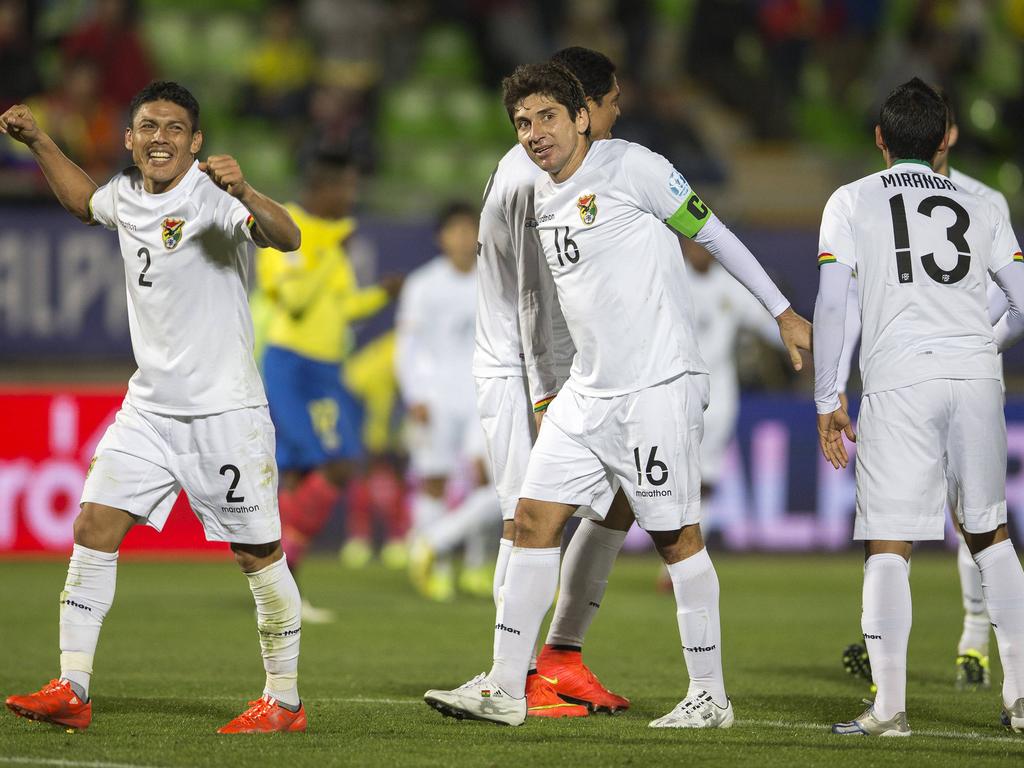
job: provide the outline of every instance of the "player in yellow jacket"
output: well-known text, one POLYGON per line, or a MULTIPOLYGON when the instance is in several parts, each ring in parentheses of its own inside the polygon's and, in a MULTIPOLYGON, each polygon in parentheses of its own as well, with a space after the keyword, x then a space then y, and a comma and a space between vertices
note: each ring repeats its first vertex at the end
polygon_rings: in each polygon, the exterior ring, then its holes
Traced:
MULTIPOLYGON (((350 322, 371 316, 384 308, 399 292, 402 278, 386 278, 380 285, 361 289, 343 246, 357 226, 350 214, 358 185, 358 172, 348 155, 339 153, 319 153, 309 168, 300 202, 285 205, 304 235, 301 250, 285 253, 262 249, 257 256, 258 285, 271 305, 263 363, 264 382, 277 435, 277 457, 281 475, 280 502, 284 547, 293 572, 298 567, 311 539, 321 530, 363 454, 361 434, 362 406, 342 382, 341 367, 351 348, 350 322)), ((313 616, 308 606, 303 613, 313 616)))

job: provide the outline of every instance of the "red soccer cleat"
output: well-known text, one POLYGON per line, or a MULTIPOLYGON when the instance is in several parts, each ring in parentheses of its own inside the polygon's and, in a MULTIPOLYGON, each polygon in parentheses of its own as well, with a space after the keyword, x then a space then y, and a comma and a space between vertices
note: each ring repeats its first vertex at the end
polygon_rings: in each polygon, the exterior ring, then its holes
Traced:
POLYGON ((306 713, 302 705, 296 713, 281 706, 277 700, 266 694, 258 700, 249 702, 249 708, 217 731, 222 734, 284 732, 305 732, 307 725, 306 713))
POLYGON ((550 681, 537 673, 528 675, 526 686, 527 708, 527 716, 556 718, 569 717, 585 717, 589 715, 589 710, 584 706, 566 701, 558 696, 550 681))
POLYGON ((629 700, 611 692, 604 687, 582 660, 582 651, 557 649, 549 645, 545 645, 537 659, 538 673, 549 679, 558 695, 567 701, 584 705, 593 711, 612 714, 629 708, 630 704, 629 700))
POLYGON ((69 681, 54 679, 37 692, 20 696, 16 695, 9 696, 6 700, 6 706, 16 715, 37 721, 48 722, 67 727, 81 729, 87 728, 91 721, 92 712, 91 701, 83 702, 74 692, 69 681))

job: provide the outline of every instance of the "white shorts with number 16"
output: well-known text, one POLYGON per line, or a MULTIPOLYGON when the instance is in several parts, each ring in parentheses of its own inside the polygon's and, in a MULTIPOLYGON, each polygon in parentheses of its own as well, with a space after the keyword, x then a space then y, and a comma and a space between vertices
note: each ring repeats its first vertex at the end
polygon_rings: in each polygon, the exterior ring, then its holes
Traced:
POLYGON ((709 378, 707 374, 684 374, 669 381, 625 395, 604 398, 585 396, 565 386, 549 407, 532 452, 520 497, 591 507, 579 514, 603 520, 616 491, 622 487, 640 526, 649 531, 673 530, 700 522, 700 445, 703 434, 703 411, 707 407, 709 378))
POLYGON ((184 489, 194 512, 203 525, 207 540, 247 544, 265 544, 281 539, 277 499, 278 474, 274 456, 275 434, 267 406, 249 407, 206 416, 170 416, 139 410, 126 401, 98 445, 81 496, 82 503, 92 502, 124 510, 158 531, 162 529, 180 490, 184 489))

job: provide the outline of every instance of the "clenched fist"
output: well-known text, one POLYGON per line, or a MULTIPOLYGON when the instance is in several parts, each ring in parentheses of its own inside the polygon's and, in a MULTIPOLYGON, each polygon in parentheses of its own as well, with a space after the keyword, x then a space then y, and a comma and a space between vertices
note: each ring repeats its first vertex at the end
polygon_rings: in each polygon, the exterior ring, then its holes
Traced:
POLYGON ((243 198, 249 187, 238 163, 231 155, 213 155, 208 157, 206 161, 199 164, 199 170, 207 174, 217 185, 236 198, 243 198))
POLYGON ((0 116, 0 133, 8 134, 11 138, 30 146, 40 138, 43 134, 30 110, 27 106, 19 104, 11 107, 0 116))

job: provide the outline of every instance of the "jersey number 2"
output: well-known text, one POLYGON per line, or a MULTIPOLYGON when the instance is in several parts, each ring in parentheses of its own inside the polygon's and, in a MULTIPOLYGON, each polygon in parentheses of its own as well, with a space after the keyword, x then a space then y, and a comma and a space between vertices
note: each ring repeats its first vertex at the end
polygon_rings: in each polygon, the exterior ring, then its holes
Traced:
MULTIPOLYGON (((944 270, 937 265, 933 253, 928 253, 921 257, 921 262, 926 272, 931 279, 941 284, 950 285, 961 281, 968 273, 971 262, 970 248, 965 236, 970 224, 970 215, 959 203, 948 197, 936 195, 925 198, 918 207, 918 212, 930 218, 936 208, 944 207, 954 212, 956 219, 946 230, 946 237, 957 250, 958 258, 952 270, 944 270)), ((907 216, 903 195, 898 193, 889 199, 890 208, 893 225, 898 280, 901 284, 913 282, 913 270, 907 216)))
POLYGON ((143 287, 150 287, 154 284, 146 279, 145 275, 151 265, 151 258, 149 250, 144 247, 139 249, 137 256, 140 258, 145 258, 146 263, 141 272, 138 279, 138 284, 143 287))

